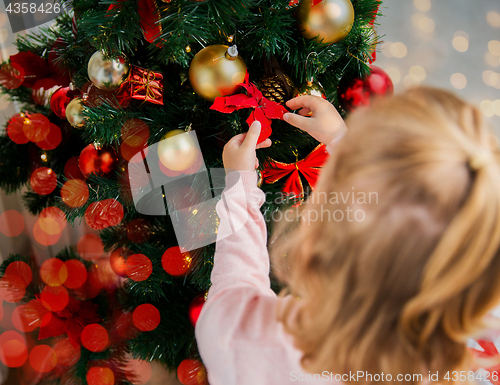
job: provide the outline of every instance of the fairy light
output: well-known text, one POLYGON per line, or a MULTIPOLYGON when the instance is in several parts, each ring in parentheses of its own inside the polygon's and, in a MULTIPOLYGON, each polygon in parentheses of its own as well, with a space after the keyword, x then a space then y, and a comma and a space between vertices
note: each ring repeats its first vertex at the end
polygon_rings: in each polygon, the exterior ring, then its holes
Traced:
POLYGON ((466 87, 467 83, 467 79, 465 75, 461 73, 453 73, 450 78, 450 82, 453 87, 457 89, 462 89, 466 87))

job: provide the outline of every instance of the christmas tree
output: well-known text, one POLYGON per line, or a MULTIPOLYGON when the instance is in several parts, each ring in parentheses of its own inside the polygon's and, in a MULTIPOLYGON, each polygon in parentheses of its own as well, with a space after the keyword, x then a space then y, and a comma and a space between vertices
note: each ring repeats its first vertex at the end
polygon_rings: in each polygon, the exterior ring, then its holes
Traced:
POLYGON ((285 206, 300 204, 314 186, 320 168, 327 156, 324 147, 306 134, 282 121, 286 101, 299 94, 320 95, 333 103, 344 115, 357 105, 369 103, 369 96, 393 90, 384 72, 369 65, 375 60, 376 35, 374 28, 380 0, 326 0, 320 1, 256 0, 72 0, 72 14, 62 14, 51 27, 16 39, 19 52, 0 66, 1 91, 19 103, 21 112, 11 117, 0 140, 0 187, 11 193, 27 186, 23 199, 30 212, 39 217, 32 232, 41 244, 53 245, 66 224, 82 220, 99 234, 108 258, 91 252, 85 243, 97 241, 90 236, 39 265, 30 256, 12 255, 0 267, 2 299, 18 304, 26 332, 33 332, 39 343, 27 347, 13 335, 4 338, 9 344, 20 343, 18 356, 0 355, 7 366, 22 367, 28 360, 40 376, 69 384, 136 384, 126 365, 125 354, 144 361, 154 360, 175 371, 183 384, 207 383, 194 339, 194 325, 209 286, 218 219, 213 206, 202 204, 219 195, 222 188, 214 171, 222 168, 222 147, 234 135, 246 131, 253 120, 262 121, 261 141, 270 136, 274 145, 258 151, 261 186, 268 198, 262 209, 271 226, 273 215, 285 206))

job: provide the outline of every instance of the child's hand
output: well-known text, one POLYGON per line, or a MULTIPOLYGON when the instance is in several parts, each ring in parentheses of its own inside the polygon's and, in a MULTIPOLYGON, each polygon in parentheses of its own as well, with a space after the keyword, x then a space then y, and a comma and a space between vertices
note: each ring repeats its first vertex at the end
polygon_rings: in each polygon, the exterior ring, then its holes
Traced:
POLYGON ((293 110, 301 109, 298 114, 288 113, 284 114, 284 118, 288 123, 305 131, 321 143, 329 144, 332 140, 345 133, 347 128, 342 118, 334 106, 326 100, 318 96, 303 95, 292 99, 285 104, 293 110), (311 117, 305 117, 310 113, 311 117))
POLYGON ((255 150, 261 148, 269 147, 271 144, 271 139, 266 139, 258 145, 257 144, 261 129, 261 123, 255 120, 250 127, 247 133, 239 134, 230 139, 226 144, 223 151, 223 163, 227 173, 231 171, 254 171, 259 165, 255 150))

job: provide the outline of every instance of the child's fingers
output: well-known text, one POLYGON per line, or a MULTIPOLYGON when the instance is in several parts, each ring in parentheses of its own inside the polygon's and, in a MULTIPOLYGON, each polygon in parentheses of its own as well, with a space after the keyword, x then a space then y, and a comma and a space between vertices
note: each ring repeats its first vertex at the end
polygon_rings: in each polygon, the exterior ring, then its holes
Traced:
POLYGON ((255 159, 255 168, 256 170, 259 166, 259 161, 256 157, 255 159))
POLYGON ((305 131, 309 131, 312 127, 310 126, 313 124, 314 120, 308 117, 301 116, 297 114, 289 113, 285 113, 284 116, 285 121, 286 121, 293 126, 297 127, 305 131))
POLYGON ((323 100, 320 96, 305 95, 301 95, 286 102, 286 104, 290 109, 295 110, 302 108, 307 108, 313 111, 319 106, 320 106, 323 100))
POLYGON ((241 133, 243 134, 238 134, 234 136, 227 142, 225 146, 232 147, 238 147, 242 144, 245 139, 246 135, 246 133, 241 133))
POLYGON ((256 149, 265 148, 270 147, 272 145, 272 141, 268 138, 262 142, 258 144, 257 143, 256 149))
POLYGON ((250 148, 255 149, 257 146, 257 144, 259 137, 261 129, 261 124, 260 122, 256 120, 251 125, 242 144, 242 146, 247 146, 250 148))
POLYGON ((297 113, 303 116, 310 116, 312 112, 309 108, 303 107, 305 108, 303 108, 297 113))

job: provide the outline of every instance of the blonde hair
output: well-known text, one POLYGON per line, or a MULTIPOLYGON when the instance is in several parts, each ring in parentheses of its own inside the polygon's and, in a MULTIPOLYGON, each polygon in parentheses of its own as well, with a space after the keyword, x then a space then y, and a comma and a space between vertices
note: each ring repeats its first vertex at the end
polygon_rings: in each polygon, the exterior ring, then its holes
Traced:
POLYGON ((312 373, 327 371, 340 374, 359 371, 375 374, 402 374, 424 374, 404 382, 416 383, 428 381, 428 371, 439 371, 441 377, 448 370, 470 370, 466 340, 485 326, 481 320, 494 306, 500 304, 500 160, 493 136, 484 125, 479 111, 446 91, 420 87, 377 102, 372 107, 354 112, 347 121, 349 131, 339 144, 322 172, 317 189, 304 206, 303 219, 298 227, 291 228, 289 223, 279 223, 270 245, 274 273, 288 285, 288 290, 296 297, 280 309, 279 317, 303 354, 302 363, 304 369, 312 373), (337 215, 312 222, 312 213, 347 212, 362 211, 363 219, 337 215), (370 193, 376 193, 378 199, 366 200, 370 193), (349 192, 359 197, 351 200, 349 192))

